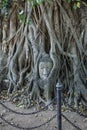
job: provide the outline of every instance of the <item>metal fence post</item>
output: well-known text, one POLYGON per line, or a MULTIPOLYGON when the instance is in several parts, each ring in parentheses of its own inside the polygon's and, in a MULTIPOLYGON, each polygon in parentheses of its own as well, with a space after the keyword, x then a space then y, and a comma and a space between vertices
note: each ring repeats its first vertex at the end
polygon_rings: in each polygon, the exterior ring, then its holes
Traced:
POLYGON ((56 84, 57 94, 57 115, 58 129, 56 130, 62 130, 62 126, 61 115, 61 92, 62 86, 59 82, 56 84))

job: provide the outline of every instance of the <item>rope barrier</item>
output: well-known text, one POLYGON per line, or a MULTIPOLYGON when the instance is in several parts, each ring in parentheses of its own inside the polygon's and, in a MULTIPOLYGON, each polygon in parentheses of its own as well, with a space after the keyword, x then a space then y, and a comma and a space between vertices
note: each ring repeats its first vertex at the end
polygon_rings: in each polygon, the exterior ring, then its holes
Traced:
MULTIPOLYGON (((13 127, 25 130, 29 130, 36 129, 43 126, 47 124, 51 121, 57 116, 55 115, 46 122, 40 125, 34 127, 26 128, 19 126, 17 126, 17 125, 10 122, 5 119, 0 115, 0 118, 9 125, 13 127)), ((62 114, 63 117, 74 127, 79 130, 83 130, 77 126, 72 122, 64 115, 62 114)))
POLYGON ((64 115, 62 114, 63 117, 74 127, 79 130, 83 130, 77 126, 72 122, 64 115))
POLYGON ((87 116, 80 112, 76 109, 69 105, 68 105, 72 110, 81 116, 85 117, 86 119, 87 117, 87 116))
POLYGON ((5 105, 0 101, 0 105, 1 105, 8 110, 16 114, 23 115, 31 115, 36 114, 42 111, 44 111, 45 107, 46 108, 53 103, 56 98, 56 97, 50 102, 52 103, 50 103, 41 109, 35 112, 27 113, 18 112, 13 110, 5 105))
POLYGON ((87 118, 87 116, 80 112, 76 109, 71 106, 67 103, 65 103, 68 107, 81 116, 87 118))
POLYGON ((10 122, 5 119, 0 115, 0 117, 4 122, 13 127, 24 130, 29 130, 36 129, 43 126, 47 124, 51 121, 57 116, 55 115, 46 122, 37 126, 32 127, 28 128, 20 127, 22 126, 17 126, 17 125, 10 122))

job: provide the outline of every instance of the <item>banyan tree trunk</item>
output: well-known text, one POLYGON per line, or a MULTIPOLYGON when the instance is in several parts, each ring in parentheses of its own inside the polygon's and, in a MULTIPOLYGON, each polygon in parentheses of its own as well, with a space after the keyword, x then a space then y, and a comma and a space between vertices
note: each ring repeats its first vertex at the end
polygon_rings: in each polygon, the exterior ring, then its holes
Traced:
MULTIPOLYGON (((87 17, 87 9, 82 5, 80 9, 74 10, 71 4, 61 0, 49 1, 48 2, 44 1, 40 3, 34 3, 27 1, 22 3, 22 2, 17 3, 12 6, 13 7, 12 11, 14 11, 10 17, 9 30, 9 34, 10 40, 8 40, 9 51, 8 64, 8 75, 9 83, 8 94, 18 90, 23 90, 21 94, 24 98, 27 95, 29 101, 33 99, 37 100, 46 104, 50 103, 55 95, 55 87, 58 80, 62 81, 63 87, 63 92, 64 96, 67 95, 68 103, 71 104, 79 105, 80 102, 86 105, 87 99, 87 90, 86 86, 87 82, 86 79, 87 73, 87 69, 86 65, 87 61, 87 25, 86 21, 87 17), (23 13, 24 19, 21 23, 17 18, 17 13, 21 14, 20 13, 20 9, 23 13), (18 8, 20 3, 22 8, 18 8)), ((4 32, 4 27, 3 30, 4 32)))

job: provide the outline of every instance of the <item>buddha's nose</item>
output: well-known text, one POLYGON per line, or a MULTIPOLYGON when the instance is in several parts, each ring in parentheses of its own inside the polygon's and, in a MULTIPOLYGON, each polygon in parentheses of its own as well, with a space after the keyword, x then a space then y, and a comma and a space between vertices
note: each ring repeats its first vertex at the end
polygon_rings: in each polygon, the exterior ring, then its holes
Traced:
POLYGON ((46 75, 47 75, 47 71, 45 67, 43 70, 43 74, 46 75))

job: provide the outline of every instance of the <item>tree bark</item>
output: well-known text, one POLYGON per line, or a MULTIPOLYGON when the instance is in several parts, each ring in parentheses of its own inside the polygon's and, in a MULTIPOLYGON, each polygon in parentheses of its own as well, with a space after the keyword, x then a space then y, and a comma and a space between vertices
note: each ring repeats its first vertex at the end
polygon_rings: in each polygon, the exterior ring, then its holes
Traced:
POLYGON ((84 18, 84 11, 86 15, 87 9, 82 5, 81 8, 76 10, 73 9, 72 4, 66 2, 61 0, 57 0, 55 1, 51 1, 47 2, 45 1, 40 4, 37 4, 33 7, 29 1, 21 2, 17 3, 17 4, 13 4, 12 9, 12 13, 10 17, 10 22, 8 27, 7 21, 5 25, 3 19, 3 36, 2 40, 8 43, 9 48, 8 73, 9 84, 8 93, 25 88, 23 94, 27 95, 29 100, 35 99, 46 104, 50 103, 55 95, 55 87, 58 80, 62 80, 61 81, 63 85, 64 94, 69 95, 64 98, 67 98, 69 104, 73 104, 78 105, 80 102, 86 104, 87 100, 87 90, 86 86, 87 82, 85 78, 87 75, 87 69, 86 65, 87 61, 87 50, 86 52, 87 44, 87 29, 86 16, 84 18), (47 78, 42 79, 40 76, 39 67, 42 58, 45 64, 46 60, 50 61, 50 65, 52 65, 52 69, 51 69, 49 74, 48 74, 47 78), (21 12, 19 11, 24 11, 25 20, 20 23, 20 20, 18 20, 17 12, 21 12), (18 8, 18 4, 21 4, 21 8, 18 8), (77 13, 81 11, 83 13, 77 13), (6 40, 8 36, 9 40, 6 40), (9 32, 9 37, 8 35, 7 32, 9 32))

